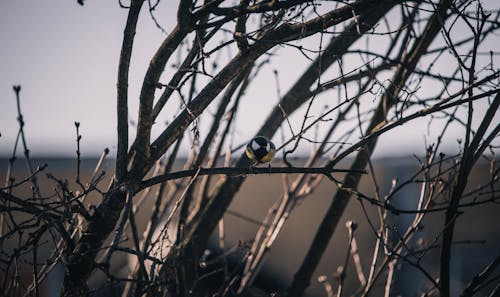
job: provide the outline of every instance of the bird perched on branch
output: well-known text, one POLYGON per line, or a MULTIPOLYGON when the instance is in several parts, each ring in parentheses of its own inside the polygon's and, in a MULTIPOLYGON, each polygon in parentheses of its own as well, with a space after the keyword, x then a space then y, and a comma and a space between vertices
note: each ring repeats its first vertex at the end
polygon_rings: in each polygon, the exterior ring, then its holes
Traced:
POLYGON ((256 136, 248 143, 246 149, 245 153, 252 163, 254 165, 265 163, 270 163, 274 156, 276 152, 275 146, 267 137, 263 136, 256 136))

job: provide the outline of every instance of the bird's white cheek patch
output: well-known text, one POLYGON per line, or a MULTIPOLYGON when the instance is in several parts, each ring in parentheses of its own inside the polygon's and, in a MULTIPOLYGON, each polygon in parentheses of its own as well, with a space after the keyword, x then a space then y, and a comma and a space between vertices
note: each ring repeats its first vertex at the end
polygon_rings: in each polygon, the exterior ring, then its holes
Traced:
POLYGON ((260 146, 256 141, 252 140, 251 146, 254 151, 257 151, 260 147, 260 146))

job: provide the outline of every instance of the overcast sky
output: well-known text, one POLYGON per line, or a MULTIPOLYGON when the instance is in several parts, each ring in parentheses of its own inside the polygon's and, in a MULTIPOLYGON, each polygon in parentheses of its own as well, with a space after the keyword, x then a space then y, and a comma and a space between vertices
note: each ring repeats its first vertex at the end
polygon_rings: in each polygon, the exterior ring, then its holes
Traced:
MULTIPOLYGON (((75 148, 75 121, 81 122, 83 156, 97 155, 107 146, 115 155, 116 127, 115 112, 117 67, 127 10, 119 8, 118 1, 106 1, 88 0, 83 7, 77 5, 76 0, 46 0, 42 1, 20 0, 1 0, 0 5, 0 114, 0 155, 4 156, 11 153, 17 130, 15 98, 12 89, 13 84, 22 84, 21 106, 25 121, 27 139, 33 155, 73 155, 75 148)), ((141 18, 134 48, 130 78, 130 108, 132 118, 136 118, 137 97, 139 88, 149 60, 165 35, 155 27, 148 16, 141 18)), ((277 102, 274 89, 271 95, 266 92, 266 83, 272 83, 271 70, 263 74, 260 85, 252 90, 256 100, 243 106, 245 111, 239 120, 236 142, 241 142, 253 135, 267 114, 268 108, 277 102), (263 97, 273 97, 269 101, 263 97)), ((423 141, 426 136, 424 130, 408 138, 409 130, 397 130, 385 139, 390 149, 379 151, 378 155, 397 153, 401 155, 423 152, 423 141)), ((279 70, 286 76, 295 77, 302 72, 302 62, 284 63, 279 70)), ((174 8, 162 18, 162 24, 167 30, 173 27, 175 13, 174 8)), ((455 134, 458 138, 461 132, 457 130, 455 134)), ((500 44, 498 36, 495 44, 500 44)), ((449 147, 457 146, 450 142, 449 147)))

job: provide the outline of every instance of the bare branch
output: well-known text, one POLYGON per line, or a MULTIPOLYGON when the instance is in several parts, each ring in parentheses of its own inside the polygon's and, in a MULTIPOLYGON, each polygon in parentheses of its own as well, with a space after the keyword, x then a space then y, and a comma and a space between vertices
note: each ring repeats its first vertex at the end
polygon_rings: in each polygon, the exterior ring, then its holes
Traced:
POLYGON ((130 5, 129 12, 126 23, 122 45, 118 70, 117 95, 117 133, 118 137, 117 141, 116 170, 116 177, 118 181, 121 181, 126 174, 128 161, 127 159, 128 151, 128 76, 133 45, 138 18, 144 0, 133 0, 130 5))
MULTIPOLYGON (((197 171, 199 176, 208 175, 214 175, 219 174, 231 176, 258 174, 281 174, 285 173, 290 174, 298 173, 311 174, 323 174, 328 175, 332 173, 341 173, 350 172, 353 170, 343 169, 335 169, 328 167, 273 167, 269 168, 231 167, 222 167, 204 168, 200 167, 197 169, 187 170, 170 173, 158 176, 142 181, 140 185, 140 190, 162 182, 170 180, 193 176, 197 171)), ((360 174, 364 174, 367 172, 363 170, 357 170, 355 172, 360 174)))

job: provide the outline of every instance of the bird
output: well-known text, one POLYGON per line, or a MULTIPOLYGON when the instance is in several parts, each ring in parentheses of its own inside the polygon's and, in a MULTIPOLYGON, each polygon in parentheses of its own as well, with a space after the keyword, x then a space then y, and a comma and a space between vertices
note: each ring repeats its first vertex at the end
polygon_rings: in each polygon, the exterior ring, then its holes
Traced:
POLYGON ((270 168, 270 163, 275 155, 276 151, 275 145, 265 136, 256 136, 247 144, 245 152, 247 156, 254 166, 260 164, 264 163, 268 163, 270 168))

